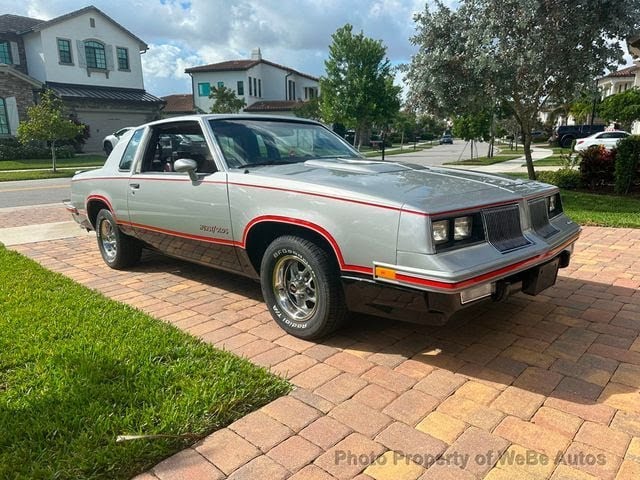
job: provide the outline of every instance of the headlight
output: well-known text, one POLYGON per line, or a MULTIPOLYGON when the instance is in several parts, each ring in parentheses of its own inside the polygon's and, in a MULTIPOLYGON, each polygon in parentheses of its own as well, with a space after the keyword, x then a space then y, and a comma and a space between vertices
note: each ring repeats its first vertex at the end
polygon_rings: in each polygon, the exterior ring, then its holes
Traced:
POLYGON ((561 198, 559 193, 557 193, 548 197, 547 196, 548 216, 550 219, 562 213, 563 211, 561 198))
POLYGON ((455 218, 454 223, 454 240, 462 240, 466 239, 470 237, 472 232, 472 217, 466 216, 462 217, 455 218))
POLYGON ((448 241, 449 237, 449 220, 441 220, 439 221, 433 222, 432 227, 432 234, 434 243, 438 244, 443 243, 448 241))

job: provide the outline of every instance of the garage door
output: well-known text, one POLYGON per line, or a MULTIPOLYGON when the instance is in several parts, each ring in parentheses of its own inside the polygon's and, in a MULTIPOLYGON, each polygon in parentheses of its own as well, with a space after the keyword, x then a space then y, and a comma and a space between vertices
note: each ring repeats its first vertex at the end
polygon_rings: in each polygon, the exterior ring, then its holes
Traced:
POLYGON ((77 114, 79 122, 89 125, 90 129, 90 137, 86 142, 84 148, 84 152, 95 152, 103 150, 103 141, 104 137, 126 126, 135 126, 148 122, 147 114, 143 113, 129 112, 84 112, 78 111, 77 114))

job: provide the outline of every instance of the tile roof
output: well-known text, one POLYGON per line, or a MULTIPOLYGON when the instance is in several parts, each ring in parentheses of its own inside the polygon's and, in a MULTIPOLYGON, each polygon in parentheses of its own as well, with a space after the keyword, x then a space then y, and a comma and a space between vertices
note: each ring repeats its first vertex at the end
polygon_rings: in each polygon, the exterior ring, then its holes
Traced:
POLYGON ((24 16, 8 14, 4 14, 0 16, 0 33, 20 33, 30 29, 36 25, 45 22, 42 20, 24 16))
POLYGON ((196 112, 193 102, 193 94, 174 94, 162 97, 161 97, 166 103, 163 111, 167 113, 192 113, 196 112))
POLYGON ((243 110, 246 112, 258 112, 281 111, 291 111, 297 105, 299 105, 303 102, 295 101, 286 101, 279 100, 275 101, 259 101, 254 103, 248 107, 243 110))
POLYGON ((111 101, 133 103, 164 103, 163 100, 152 95, 141 89, 106 87, 47 82, 47 87, 52 88, 60 97, 68 99, 87 99, 99 101, 111 101))
POLYGON ((629 77, 631 77, 635 76, 635 72, 640 68, 634 65, 633 66, 627 67, 623 69, 613 72, 610 73, 601 78, 629 77))
POLYGON ((246 70, 261 63, 294 73, 298 75, 318 82, 318 78, 308 74, 303 73, 289 67, 266 60, 262 59, 251 60, 245 59, 243 60, 235 60, 227 61, 211 64, 192 67, 185 70, 185 73, 210 72, 221 71, 239 71, 246 70))

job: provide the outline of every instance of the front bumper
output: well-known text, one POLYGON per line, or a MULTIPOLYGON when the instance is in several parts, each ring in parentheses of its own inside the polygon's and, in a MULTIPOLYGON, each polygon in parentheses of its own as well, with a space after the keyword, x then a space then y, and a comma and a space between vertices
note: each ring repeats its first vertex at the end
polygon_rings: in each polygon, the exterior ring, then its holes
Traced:
MULTIPOLYGON (((414 271, 407 275, 395 271, 395 278, 385 278, 375 275, 373 280, 353 277, 342 277, 348 306, 352 311, 421 324, 441 325, 457 312, 487 300, 500 301, 519 291, 531 295, 536 295, 555 284, 559 268, 568 267, 578 234, 554 248, 526 260, 469 278, 455 282, 444 282, 416 275, 414 271)), ((373 269, 377 273, 388 274, 380 269, 373 269)))

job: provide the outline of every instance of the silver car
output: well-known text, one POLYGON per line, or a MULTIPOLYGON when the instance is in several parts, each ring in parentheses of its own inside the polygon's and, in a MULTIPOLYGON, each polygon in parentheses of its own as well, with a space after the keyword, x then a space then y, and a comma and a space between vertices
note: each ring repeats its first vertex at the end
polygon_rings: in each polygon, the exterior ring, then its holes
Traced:
POLYGON ((485 300, 502 300, 515 290, 534 295, 555 284, 558 268, 566 267, 581 229, 564 214, 558 188, 549 185, 465 171, 365 159, 346 142, 319 123, 295 118, 240 115, 193 115, 149 123, 125 134, 101 169, 75 174, 67 207, 81 226, 96 231, 99 251, 109 267, 121 269, 136 264, 144 247, 258 280, 268 307, 275 321, 289 333, 304 338, 318 338, 336 329, 352 311, 420 323, 441 324, 459 310, 485 300))

